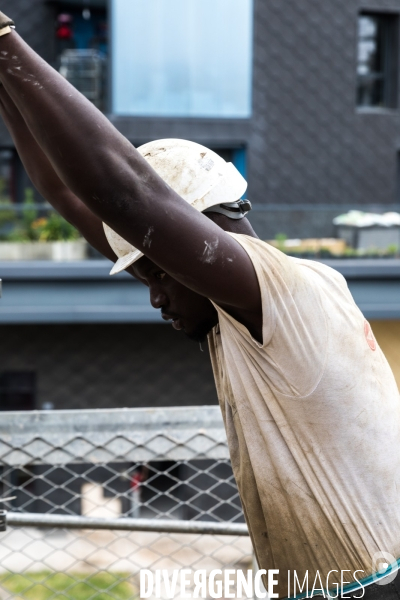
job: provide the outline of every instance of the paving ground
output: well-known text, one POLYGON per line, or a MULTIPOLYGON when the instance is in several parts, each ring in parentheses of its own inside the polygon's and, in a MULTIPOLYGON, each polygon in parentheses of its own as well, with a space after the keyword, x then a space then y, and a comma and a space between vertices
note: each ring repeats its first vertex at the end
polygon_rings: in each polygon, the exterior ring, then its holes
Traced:
MULTIPOLYGON (((26 528, 11 528, 6 532, 0 534, 0 574, 8 572, 27 574, 40 571, 51 571, 74 574, 91 573, 102 571, 122 573, 130 576, 133 583, 138 583, 139 569, 166 569, 170 572, 175 569, 205 569, 208 573, 213 569, 240 568, 245 570, 251 567, 251 547, 249 538, 245 537, 173 534, 160 534, 143 532, 73 531, 26 528)), ((0 589, 0 600, 14 596, 4 596, 0 589)))

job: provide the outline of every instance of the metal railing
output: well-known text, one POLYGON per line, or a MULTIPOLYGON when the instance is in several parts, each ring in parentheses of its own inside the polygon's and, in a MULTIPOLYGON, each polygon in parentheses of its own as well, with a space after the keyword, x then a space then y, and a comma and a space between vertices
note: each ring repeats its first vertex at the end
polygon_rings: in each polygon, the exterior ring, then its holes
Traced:
POLYGON ((205 522, 200 521, 164 520, 121 518, 98 518, 64 515, 42 515, 35 513, 19 513, 2 511, 0 525, 4 521, 4 531, 8 526, 21 527, 48 527, 52 528, 59 527, 69 529, 81 529, 127 531, 139 531, 169 533, 193 533, 225 535, 249 536, 248 530, 245 524, 205 522))
POLYGON ((99 598, 116 599, 137 597, 140 569, 165 569, 169 572, 176 569, 251 569, 251 546, 230 464, 225 433, 219 408, 213 406, 151 409, 57 411, 1 413, 0 440, 1 498, 15 498, 4 503, 6 532, 0 533, 0 598, 66 598, 99 598), (86 595, 78 595, 83 588, 86 595))
POLYGON ((68 49, 63 51, 60 57, 60 73, 100 110, 104 110, 105 106, 105 102, 107 59, 100 51, 93 49, 68 49))

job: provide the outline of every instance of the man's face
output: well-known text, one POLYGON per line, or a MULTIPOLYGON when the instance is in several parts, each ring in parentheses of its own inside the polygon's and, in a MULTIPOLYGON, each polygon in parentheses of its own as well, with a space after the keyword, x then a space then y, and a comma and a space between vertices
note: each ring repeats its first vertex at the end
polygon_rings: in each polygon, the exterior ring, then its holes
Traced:
POLYGON ((131 266, 136 278, 149 287, 151 305, 157 309, 161 309, 162 317, 166 320, 171 320, 174 328, 178 330, 183 330, 190 339, 200 342, 204 341, 208 333, 218 322, 217 312, 210 300, 194 292, 175 280, 146 257, 143 257, 131 266))

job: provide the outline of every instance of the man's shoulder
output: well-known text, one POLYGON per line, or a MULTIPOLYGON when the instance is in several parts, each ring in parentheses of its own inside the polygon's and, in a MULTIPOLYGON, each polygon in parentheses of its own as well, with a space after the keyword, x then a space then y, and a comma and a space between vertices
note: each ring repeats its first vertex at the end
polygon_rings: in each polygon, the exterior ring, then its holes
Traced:
POLYGON ((265 264, 272 263, 281 263, 291 265, 292 257, 290 257, 270 243, 259 238, 243 234, 239 234, 228 232, 230 236, 237 240, 249 255, 251 259, 255 259, 265 261, 265 264))

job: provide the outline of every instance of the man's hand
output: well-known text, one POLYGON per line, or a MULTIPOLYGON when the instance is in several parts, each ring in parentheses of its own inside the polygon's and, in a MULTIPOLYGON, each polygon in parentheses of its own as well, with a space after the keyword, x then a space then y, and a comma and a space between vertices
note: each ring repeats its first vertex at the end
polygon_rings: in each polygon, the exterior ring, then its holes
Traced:
POLYGON ((0 37, 2 34, 3 36, 2 31, 3 30, 10 27, 14 27, 15 25, 14 21, 8 17, 3 13, 0 10, 0 37))

